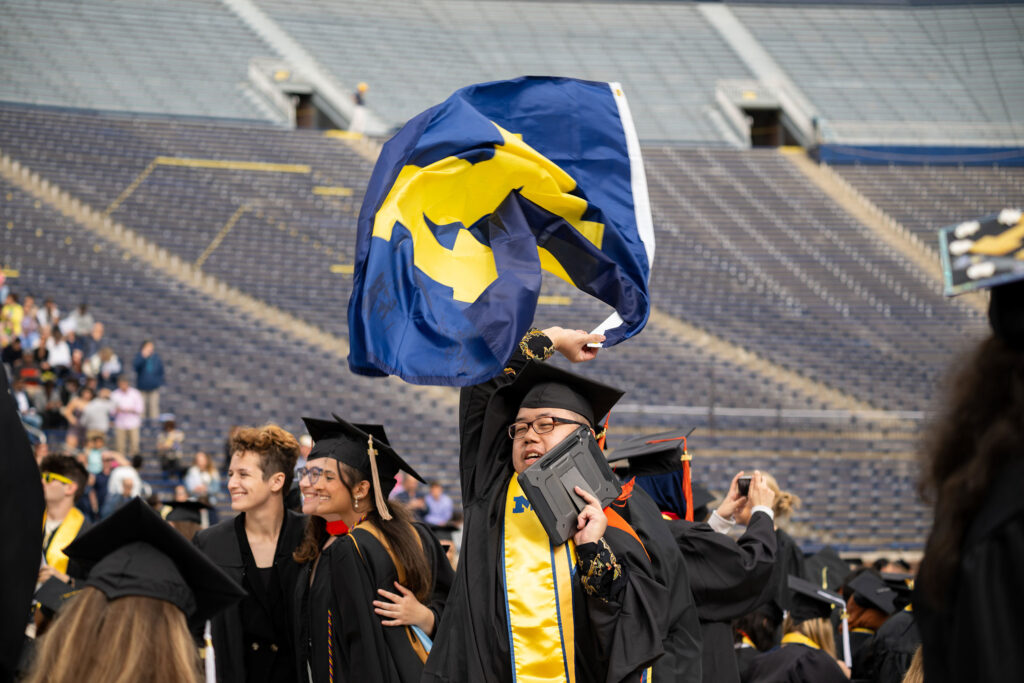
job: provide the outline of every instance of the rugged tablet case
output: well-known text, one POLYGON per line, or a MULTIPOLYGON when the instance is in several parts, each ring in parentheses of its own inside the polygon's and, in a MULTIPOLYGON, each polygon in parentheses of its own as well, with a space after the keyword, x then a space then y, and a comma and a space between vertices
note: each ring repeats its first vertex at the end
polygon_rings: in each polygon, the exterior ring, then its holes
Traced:
POLYGON ((621 487, 589 428, 581 426, 522 473, 519 478, 522 489, 545 529, 553 545, 561 545, 577 532, 577 516, 586 504, 573 490, 577 485, 593 494, 604 508, 620 495, 621 487))

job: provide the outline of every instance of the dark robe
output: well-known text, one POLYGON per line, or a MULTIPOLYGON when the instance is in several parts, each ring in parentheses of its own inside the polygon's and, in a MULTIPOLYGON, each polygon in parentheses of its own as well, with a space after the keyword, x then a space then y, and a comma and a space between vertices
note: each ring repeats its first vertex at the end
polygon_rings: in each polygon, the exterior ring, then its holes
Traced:
POLYGON ((749 680, 749 675, 750 669, 754 660, 760 653, 753 645, 742 645, 736 644, 734 649, 740 680, 745 681, 749 680))
MULTIPOLYGON (((410 641, 410 630, 405 627, 386 627, 381 624, 381 617, 374 612, 373 600, 382 599, 376 591, 381 588, 394 593, 399 574, 385 547, 368 531, 357 528, 340 537, 322 551, 310 584, 313 562, 304 565, 295 588, 297 662, 299 679, 306 682, 311 674, 313 682, 339 682, 410 683, 419 681, 423 670, 423 663, 410 641)), ((413 523, 419 536, 434 580, 428 607, 434 612, 436 626, 441 620, 453 575, 450 565, 436 537, 423 524, 413 523)))
MULTIPOLYGON (((528 360, 520 350, 510 360, 508 371, 487 382, 462 390, 460 401, 460 473, 464 511, 463 547, 449 602, 424 673, 424 681, 507 683, 513 679, 500 547, 506 490, 514 471, 511 462, 512 443, 505 430, 520 408, 504 391, 528 360)), ((682 585, 685 569, 677 549, 661 523, 658 511, 645 493, 636 490, 617 510, 648 546, 641 546, 630 534, 610 526, 604 537, 624 571, 625 585, 608 603, 579 589, 579 575, 573 577, 573 596, 577 682, 635 680, 668 649, 678 655, 683 672, 676 680, 699 681, 699 654, 693 648, 700 641, 688 583, 682 585), (689 628, 669 628, 670 612, 689 620, 689 628), (676 577, 665 576, 671 566, 678 570, 676 577), (677 639, 666 647, 669 637, 677 639)))
POLYGON ((826 652, 804 645, 796 643, 775 648, 754 658, 743 683, 850 683, 835 659, 826 652))
POLYGON ((777 557, 771 580, 775 588, 775 599, 777 603, 784 611, 792 610, 792 596, 787 583, 789 574, 804 578, 806 574, 803 554, 796 542, 787 532, 780 528, 776 532, 777 557))
POLYGON ((291 600, 300 569, 291 556, 302 539, 306 521, 305 516, 286 509, 283 524, 278 537, 272 568, 264 571, 256 567, 244 530, 244 513, 197 533, 193 541, 196 546, 250 594, 246 598, 211 619, 211 633, 217 664, 217 679, 222 682, 293 682, 295 672, 291 600))
POLYGON ((852 679, 872 683, 900 683, 909 668, 914 654, 920 643, 920 638, 912 611, 904 610, 889 618, 878 630, 872 639, 865 646, 854 663, 852 679))
MULTIPOLYGON (((982 505, 968 526, 960 551, 960 561, 941 606, 933 606, 926 596, 925 574, 920 574, 913 601, 915 618, 921 635, 926 680, 930 683, 943 683, 947 681, 999 681, 1020 680, 1024 673, 1024 641, 1019 624, 1024 608, 1024 593, 1021 589, 1020 572, 1024 562, 1024 458, 1016 453, 1012 460, 994 477, 982 505)), ((927 548, 922 566, 929 561, 927 548)))
POLYGON ((711 683, 738 683, 739 677, 731 621, 753 611, 773 597, 774 589, 770 579, 775 564, 776 538, 772 520, 765 512, 757 511, 752 517, 745 533, 737 540, 715 531, 708 524, 674 520, 666 521, 681 550, 689 572, 690 584, 699 615, 703 639, 702 668, 704 681, 711 683))
POLYGON ((18 415, 16 402, 10 393, 4 368, 0 367, 0 460, 0 519, 4 520, 3 561, 0 565, 0 682, 13 681, 25 638, 25 629, 30 617, 30 608, 40 565, 40 551, 43 539, 41 522, 45 508, 40 473, 34 459, 28 438, 18 415))

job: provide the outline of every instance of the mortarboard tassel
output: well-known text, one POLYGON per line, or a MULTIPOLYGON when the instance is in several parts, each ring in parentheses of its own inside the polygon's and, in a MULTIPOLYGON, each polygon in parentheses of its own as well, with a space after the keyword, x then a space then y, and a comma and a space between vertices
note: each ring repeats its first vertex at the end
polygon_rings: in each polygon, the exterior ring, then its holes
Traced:
POLYGON ((375 497, 375 502, 378 513, 383 520, 391 520, 392 517, 381 492, 377 463, 376 458, 377 452, 373 444, 373 435, 368 436, 368 449, 367 451, 370 461, 372 481, 375 497))
POLYGON ((205 644, 204 655, 204 659, 205 677, 206 683, 216 683, 217 678, 216 674, 215 651, 212 643, 211 622, 206 620, 204 630, 204 640, 205 644))
POLYGON ((688 453, 686 436, 683 437, 683 451, 681 457, 683 468, 683 480, 682 485, 684 498, 686 503, 686 509, 685 520, 690 522, 694 521, 693 500, 691 473, 691 462, 692 456, 688 453))
POLYGON ((606 417, 603 429, 597 438, 597 442, 599 447, 602 451, 605 450, 605 445, 606 443, 608 426, 610 419, 610 411, 606 417))

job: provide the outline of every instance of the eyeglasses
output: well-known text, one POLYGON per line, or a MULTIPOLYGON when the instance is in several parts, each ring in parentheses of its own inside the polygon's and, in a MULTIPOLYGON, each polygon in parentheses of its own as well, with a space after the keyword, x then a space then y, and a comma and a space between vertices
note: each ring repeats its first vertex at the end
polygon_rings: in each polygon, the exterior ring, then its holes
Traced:
POLYGON ((544 416, 531 421, 521 421, 512 423, 508 427, 508 434, 511 439, 516 440, 524 438, 531 427, 538 435, 551 432, 554 428, 556 424, 572 424, 590 427, 587 424, 572 420, 549 416, 544 416))
POLYGON ((49 483, 56 481, 66 484, 73 484, 74 482, 70 479, 64 476, 51 472, 43 472, 41 475, 43 482, 49 483))
POLYGON ((295 476, 297 481, 300 481, 304 478, 308 477, 310 485, 315 485, 319 479, 323 472, 323 469, 318 467, 300 467, 295 469, 295 476))

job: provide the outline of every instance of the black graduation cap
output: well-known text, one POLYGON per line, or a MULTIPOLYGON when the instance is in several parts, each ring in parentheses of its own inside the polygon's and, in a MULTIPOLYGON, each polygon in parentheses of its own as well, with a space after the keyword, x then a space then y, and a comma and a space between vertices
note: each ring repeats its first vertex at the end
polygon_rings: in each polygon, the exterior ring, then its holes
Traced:
POLYGON ((613 387, 567 371, 550 364, 531 360, 519 372, 511 384, 504 388, 503 392, 509 404, 522 408, 558 408, 573 411, 585 417, 595 429, 625 392, 613 387))
POLYGON ((797 576, 792 575, 788 577, 788 587, 792 594, 792 604, 789 614, 793 621, 797 623, 816 618, 829 618, 835 606, 845 606, 845 601, 841 596, 830 593, 810 582, 797 576))
POLYGON ((897 596, 896 592, 883 580, 881 576, 872 571, 865 571, 853 578, 847 585, 853 592, 853 598, 861 607, 878 609, 888 615, 894 614, 897 610, 895 603, 897 596))
MULTIPOLYGON (((607 455, 620 477, 636 477, 636 481, 655 501, 661 510, 685 516, 686 504, 681 487, 683 468, 684 439, 690 432, 675 431, 631 437, 607 455)), ((701 521, 706 517, 706 506, 716 497, 701 483, 692 483, 691 488, 694 520, 701 521)))
POLYGON ((901 609, 911 603, 914 584, 914 575, 909 573, 890 573, 884 572, 880 574, 882 579, 895 593, 895 605, 897 609, 901 609))
MULTIPOLYGON (((337 460, 357 469, 369 478, 373 476, 373 467, 368 449, 372 435, 378 479, 374 487, 385 499, 394 487, 395 477, 399 471, 404 471, 421 482, 427 482, 390 447, 384 428, 380 425, 356 424, 350 423, 333 414, 334 421, 306 417, 302 418, 314 443, 307 460, 326 457, 337 460)), ((380 500, 377 511, 381 511, 380 500)))
POLYGON ((164 501, 163 505, 171 508, 163 518, 168 522, 193 522, 199 524, 203 523, 201 515, 202 510, 210 510, 214 507, 201 501, 190 500, 182 501, 172 501, 164 501))
POLYGON ((77 538, 64 551, 68 557, 93 565, 84 585, 97 588, 111 600, 127 596, 153 597, 177 605, 191 620, 202 622, 244 597, 247 592, 165 521, 140 498, 134 498, 108 517, 77 538))
POLYGON ((51 616, 59 611, 66 602, 76 595, 78 591, 65 582, 55 577, 50 577, 47 581, 42 584, 36 592, 34 599, 39 604, 46 614, 51 616))
POLYGON ((804 574, 819 585, 823 585, 830 591, 838 593, 851 571, 849 564, 839 556, 838 552, 830 546, 826 546, 805 560, 804 574))

